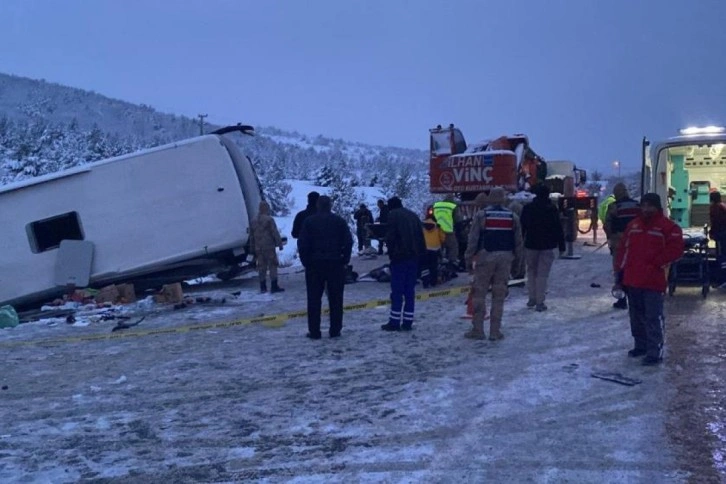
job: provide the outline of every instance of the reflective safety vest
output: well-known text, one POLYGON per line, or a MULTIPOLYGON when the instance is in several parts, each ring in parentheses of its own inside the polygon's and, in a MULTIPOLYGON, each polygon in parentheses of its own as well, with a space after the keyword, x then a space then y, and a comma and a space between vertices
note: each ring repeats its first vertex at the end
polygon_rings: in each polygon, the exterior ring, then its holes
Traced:
POLYGON ((454 202, 446 201, 440 201, 433 204, 433 214, 438 224, 444 232, 448 234, 453 233, 454 229, 454 220, 453 213, 457 206, 454 202))
POLYGON ((500 251, 511 252, 515 250, 514 225, 514 221, 512 212, 500 206, 493 206, 485 209, 485 218, 483 230, 480 233, 478 245, 478 251, 483 249, 489 252, 496 252, 500 251))
POLYGON ((628 224, 640 214, 640 207, 637 201, 629 198, 628 198, 615 202, 615 215, 612 221, 611 228, 612 234, 623 233, 628 224))
POLYGON ((615 202, 615 197, 611 194, 599 205, 598 210, 598 217, 601 223, 604 224, 606 216, 607 210, 610 204, 615 202))

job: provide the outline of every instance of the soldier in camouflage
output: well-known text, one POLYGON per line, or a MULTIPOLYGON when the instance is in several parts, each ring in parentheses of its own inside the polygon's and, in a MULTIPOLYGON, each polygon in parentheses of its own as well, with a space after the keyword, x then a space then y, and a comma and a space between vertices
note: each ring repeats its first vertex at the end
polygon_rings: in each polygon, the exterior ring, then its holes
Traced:
POLYGON ((471 339, 486 339, 483 325, 486 309, 486 295, 491 285, 492 291, 489 340, 496 341, 505 336, 500 332, 504 302, 507 292, 512 263, 521 259, 523 252, 522 235, 518 216, 504 206, 506 199, 504 190, 498 187, 491 190, 485 208, 478 211, 474 217, 469 234, 466 255, 467 269, 474 275, 473 292, 473 306, 472 329, 464 335, 471 339))
POLYGON ((257 217, 251 222, 251 233, 250 242, 251 252, 254 254, 259 276, 260 286, 260 291, 263 293, 267 292, 266 276, 269 271, 271 283, 270 292, 275 293, 285 291, 278 284, 278 276, 277 272, 279 263, 275 250, 276 246, 281 251, 283 247, 282 239, 279 232, 274 219, 269 215, 270 209, 268 202, 262 201, 259 206, 259 212, 257 217))

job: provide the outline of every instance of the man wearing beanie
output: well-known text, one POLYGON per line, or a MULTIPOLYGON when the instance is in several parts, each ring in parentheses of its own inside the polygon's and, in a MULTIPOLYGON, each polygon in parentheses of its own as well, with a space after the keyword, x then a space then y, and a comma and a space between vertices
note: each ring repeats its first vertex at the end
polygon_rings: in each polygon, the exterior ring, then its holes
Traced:
POLYGON ((667 285, 668 266, 681 257, 684 249, 683 233, 680 227, 664 216, 660 196, 654 193, 648 193, 642 196, 640 204, 641 212, 635 219, 628 224, 618 246, 616 256, 616 266, 619 270, 615 289, 625 288, 627 293, 631 328, 631 333, 634 339, 634 348, 627 353, 631 357, 645 356, 642 362, 645 366, 657 365, 662 361, 664 336, 663 298, 667 285))

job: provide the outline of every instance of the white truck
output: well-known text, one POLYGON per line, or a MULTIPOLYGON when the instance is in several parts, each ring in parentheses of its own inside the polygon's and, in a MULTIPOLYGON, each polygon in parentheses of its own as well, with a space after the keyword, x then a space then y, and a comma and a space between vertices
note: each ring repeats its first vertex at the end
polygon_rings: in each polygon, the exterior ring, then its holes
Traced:
POLYGON ((250 221, 257 213, 262 191, 251 162, 224 133, 236 130, 251 135, 252 127, 238 125, 206 135, 98 162, 0 187, 0 303, 23 307, 55 297, 64 291, 56 276, 62 241, 87 241, 92 248, 88 286, 95 287, 142 278, 157 277, 167 281, 181 280, 233 269, 246 258, 250 221))

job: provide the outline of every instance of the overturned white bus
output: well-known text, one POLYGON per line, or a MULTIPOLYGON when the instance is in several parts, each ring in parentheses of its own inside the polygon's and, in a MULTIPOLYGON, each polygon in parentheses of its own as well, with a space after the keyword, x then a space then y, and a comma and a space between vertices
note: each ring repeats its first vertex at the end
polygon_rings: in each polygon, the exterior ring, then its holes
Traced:
POLYGON ((206 135, 98 162, 0 187, 0 305, 9 304, 22 307, 54 297, 64 291, 55 276, 62 240, 88 241, 92 251, 88 286, 96 286, 154 276, 180 280, 231 269, 246 257, 250 222, 257 212, 262 196, 260 184, 250 161, 224 133, 237 130, 251 135, 252 127, 238 125, 206 135))

